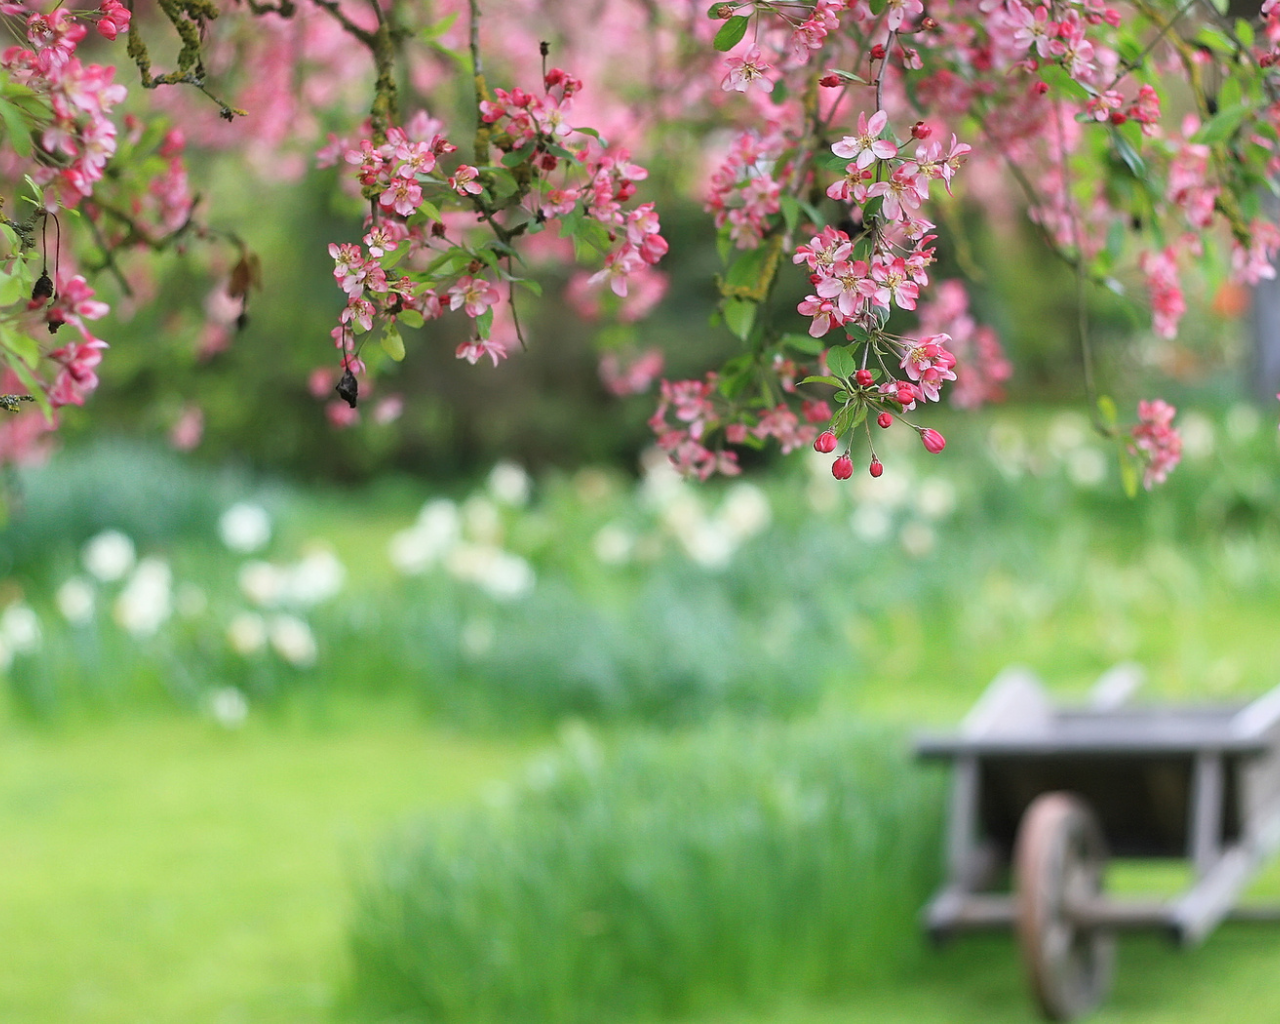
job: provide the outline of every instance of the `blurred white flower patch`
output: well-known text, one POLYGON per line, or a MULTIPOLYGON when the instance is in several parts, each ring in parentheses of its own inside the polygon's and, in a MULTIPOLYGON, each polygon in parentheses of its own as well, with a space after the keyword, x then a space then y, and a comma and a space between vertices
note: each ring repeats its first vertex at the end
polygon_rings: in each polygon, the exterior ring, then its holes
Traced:
POLYGON ((55 595, 55 602, 60 612, 67 621, 74 625, 84 625, 93 619, 96 606, 96 595, 93 585, 83 577, 73 576, 68 579, 60 586, 55 595))
POLYGON ((489 492, 496 501, 507 506, 519 508, 528 504, 533 484, 527 472, 517 464, 508 460, 496 464, 490 472, 487 483, 489 492))
POLYGON ((82 561, 86 570, 100 582, 112 582, 122 579, 134 566, 136 555, 134 543, 129 537, 117 530, 109 530, 100 533, 87 542, 82 552, 82 561))
POLYGON ((227 509, 219 519, 218 528, 221 540, 228 549, 240 554, 250 554, 266 546, 270 539, 272 530, 271 518, 266 509, 256 503, 240 502, 227 509))
POLYGON ((158 558, 148 557, 139 562, 134 572, 116 599, 113 611, 117 624, 136 637, 153 636, 170 616, 173 610, 171 597, 172 573, 167 563, 158 558))
POLYGON ((269 636, 271 647, 281 658, 298 668, 308 668, 314 665, 317 659, 318 651, 316 641, 308 624, 296 615, 280 614, 272 617, 269 628, 269 636))

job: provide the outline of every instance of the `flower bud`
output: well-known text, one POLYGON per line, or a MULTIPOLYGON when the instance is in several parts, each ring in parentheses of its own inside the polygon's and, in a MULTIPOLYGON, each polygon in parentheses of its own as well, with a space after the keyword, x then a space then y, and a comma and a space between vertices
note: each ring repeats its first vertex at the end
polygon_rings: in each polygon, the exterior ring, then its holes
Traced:
POLYGON ((857 384, 862 387, 869 387, 874 383, 874 379, 870 370, 864 368, 859 370, 855 373, 854 378, 857 384))
POLYGON ((836 480, 847 480, 852 476, 853 466, 851 459, 848 455, 842 455, 834 461, 832 468, 832 473, 836 480))
POLYGON ((912 137, 918 140, 926 140, 932 133, 932 128, 927 125, 922 121, 918 121, 911 127, 911 133, 912 137))
POLYGON ((873 456, 869 468, 869 473, 873 478, 877 478, 881 476, 883 472, 883 465, 877 458, 873 456))
POLYGON ((926 428, 921 431, 921 439, 927 451, 934 454, 940 453, 945 448, 946 442, 944 437, 936 431, 930 428, 926 428))
POLYGON ((881 412, 877 418, 877 423, 880 428, 888 428, 893 423, 893 418, 891 414, 887 412, 881 412))
POLYGON ((814 442, 814 450, 820 453, 830 453, 835 449, 838 440, 835 434, 830 431, 826 431, 818 435, 814 442))
POLYGON ((839 76, 835 74, 827 74, 819 79, 819 85, 826 88, 832 88, 841 86, 841 80, 839 76))
POLYGON ((885 47, 881 44, 875 44, 870 51, 870 58, 873 60, 883 60, 886 53, 885 47))

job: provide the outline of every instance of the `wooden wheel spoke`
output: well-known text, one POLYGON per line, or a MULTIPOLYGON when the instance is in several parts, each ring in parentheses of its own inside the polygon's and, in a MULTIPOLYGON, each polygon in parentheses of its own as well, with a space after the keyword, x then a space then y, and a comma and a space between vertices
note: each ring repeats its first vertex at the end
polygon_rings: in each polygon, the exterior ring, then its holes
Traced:
POLYGON ((1114 957, 1114 937, 1099 929, 1085 929, 1074 924, 1068 914, 1070 906, 1095 898, 1100 892, 1107 851, 1093 811, 1078 797, 1060 792, 1041 795, 1031 804, 1022 820, 1015 845, 1016 929, 1032 990, 1047 1019, 1063 1021, 1075 1019, 1100 1005, 1110 986, 1114 957))

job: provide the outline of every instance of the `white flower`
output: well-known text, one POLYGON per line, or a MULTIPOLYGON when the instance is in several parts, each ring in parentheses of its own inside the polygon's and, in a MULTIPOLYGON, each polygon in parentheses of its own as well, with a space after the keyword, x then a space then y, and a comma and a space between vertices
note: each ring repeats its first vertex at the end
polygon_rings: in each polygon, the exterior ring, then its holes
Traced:
POLYGON ((531 489, 531 480, 528 474, 521 466, 509 461, 504 461, 496 464, 490 472, 487 483, 489 492, 498 503, 513 507, 522 507, 528 502, 531 489))
POLYGON ((655 447, 647 450, 641 457, 643 477, 641 488, 642 502, 652 508, 662 508, 676 495, 686 490, 687 486, 680 474, 671 463, 666 453, 655 447))
POLYGON ((82 577, 74 576, 64 582, 55 594, 55 600, 60 612, 68 622, 74 625, 83 625, 92 620, 95 609, 95 592, 91 583, 82 577))
POLYGON ((339 593, 345 580, 346 572, 344 565, 332 552, 325 549, 316 549, 305 555, 291 570, 287 588, 289 596, 294 603, 305 606, 314 605, 329 599, 339 593))
POLYGON ((955 511, 957 502, 955 487, 943 477, 930 476, 921 482, 915 496, 916 510, 927 519, 938 520, 948 517, 955 511))
POLYGON ((771 519, 771 507, 763 491, 755 485, 747 482, 738 482, 730 488, 720 509, 719 517, 725 529, 737 540, 743 540, 761 532, 769 526, 771 519))
POLYGON ((0 639, 13 655, 32 653, 40 649, 42 634, 39 619, 34 610, 24 603, 19 602, 9 605, 0 616, 0 639))
POLYGON ((1180 417, 1178 430, 1182 440, 1182 451, 1185 458, 1194 461, 1205 459, 1213 454, 1215 447, 1215 432, 1212 420, 1200 413, 1192 411, 1180 417))
POLYGON ((287 573, 273 564, 261 561, 253 561, 243 565, 237 577, 241 591, 251 603, 264 607, 274 606, 279 603, 284 596, 288 584, 287 573))
POLYGON ((236 615, 228 625, 227 638, 230 645, 237 654, 243 657, 248 657, 262 650, 267 641, 267 632, 265 623, 261 615, 253 612, 243 612, 236 615))
POLYGON ((462 506, 462 519, 464 531, 469 538, 481 544, 497 545, 502 539, 502 523, 498 509, 492 502, 480 495, 472 495, 462 506))
POLYGON ((461 543, 449 553, 445 565, 450 574, 462 581, 474 583, 499 600, 512 600, 527 594, 535 586, 535 577, 532 567, 522 558, 491 546, 461 543))
POLYGON ((281 614, 273 617, 270 624, 269 636, 271 645, 277 654, 296 667, 305 668, 314 665, 317 657, 317 646, 313 633, 305 621, 293 615, 281 614))
POLYGON ((725 529, 715 522, 704 520, 695 524, 693 528, 677 535, 688 556, 704 568, 711 569, 722 569, 728 565, 736 548, 736 541, 725 529))
POLYGON ((247 700, 241 691, 234 687, 227 686, 216 689, 209 694, 207 701, 208 714, 219 724, 230 730, 242 726, 248 716, 249 706, 247 700))
POLYGON ((220 518, 218 526, 220 537, 227 548, 240 554, 248 554, 263 548, 270 540, 272 526, 270 516, 262 506, 242 501, 228 508, 220 518))
POLYGON ((883 508, 876 505, 864 504, 857 507, 851 517, 850 523, 852 530, 860 540, 870 543, 881 541, 888 535, 892 525, 889 513, 883 508))
POLYGON ((413 527, 398 532, 391 538, 388 553, 394 569, 406 575, 421 574, 431 567, 458 542, 461 534, 461 523, 457 506, 449 499, 435 499, 424 505, 413 527))
POLYGON ((1070 453, 1084 445, 1088 439, 1090 428, 1088 419, 1077 412, 1063 412, 1056 415, 1051 422, 1047 437, 1047 446, 1052 454, 1059 459, 1066 459, 1070 453))
POLYGON ((134 545, 131 539, 120 531, 108 530, 97 535, 87 542, 82 552, 82 561, 87 571, 101 582, 112 582, 123 578, 134 565, 136 554, 134 545))
POLYGON ((169 566, 162 560, 150 556, 142 560, 117 598, 114 607, 114 615, 118 624, 136 637, 150 636, 155 634, 172 613, 171 590, 172 576, 169 566))
POLYGON ((595 555, 604 564, 615 565, 627 562, 632 556, 635 544, 635 536, 621 524, 612 523, 604 526, 595 534, 592 544, 595 555))

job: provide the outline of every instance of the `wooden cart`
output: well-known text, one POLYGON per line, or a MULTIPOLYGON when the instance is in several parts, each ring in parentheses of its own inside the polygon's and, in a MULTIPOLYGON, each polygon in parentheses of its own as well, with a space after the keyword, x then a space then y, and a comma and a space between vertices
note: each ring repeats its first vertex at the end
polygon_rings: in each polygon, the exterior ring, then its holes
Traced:
POLYGON ((1280 908, 1237 908, 1237 899, 1268 858, 1280 849, 1280 686, 1246 706, 1131 707, 1125 703, 1140 677, 1135 667, 1121 665, 1100 679, 1090 704, 1080 708, 1055 708, 1031 672, 1007 669, 990 686, 955 734, 918 737, 918 756, 952 761, 953 773, 946 844, 947 880, 924 911, 925 927, 936 940, 964 930, 1012 927, 1018 937, 1032 990, 1047 1019, 1071 1020, 1094 1009, 1108 993, 1114 960, 1114 932, 1132 929, 1162 929, 1180 944, 1197 944, 1225 917, 1280 918, 1280 908), (1102 893, 1107 856, 1133 858, 1188 858, 1196 880, 1175 899, 1109 898, 1102 893), (999 889, 1011 875, 1012 893, 999 889))

